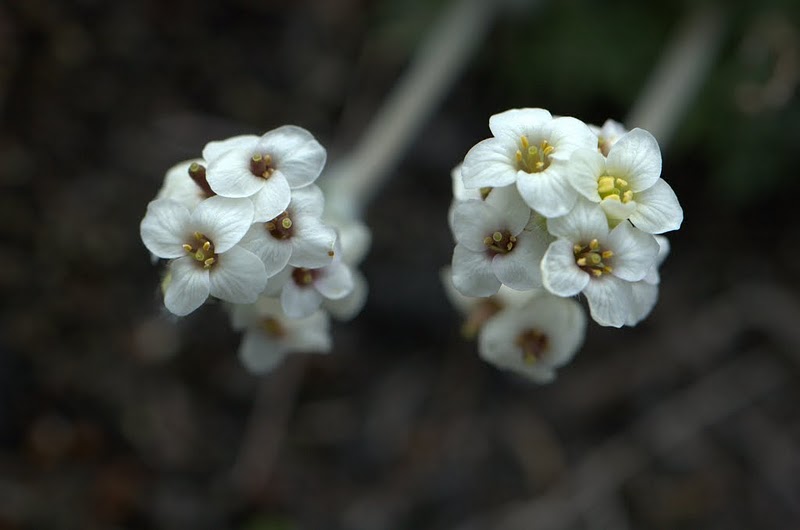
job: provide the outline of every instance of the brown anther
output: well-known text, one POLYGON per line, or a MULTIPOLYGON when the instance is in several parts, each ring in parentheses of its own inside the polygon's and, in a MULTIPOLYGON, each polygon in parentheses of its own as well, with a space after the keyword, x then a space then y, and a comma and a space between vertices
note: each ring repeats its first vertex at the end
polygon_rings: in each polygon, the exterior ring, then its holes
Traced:
POLYGON ((529 329, 524 331, 516 338, 515 343, 522 351, 522 357, 524 362, 528 364, 532 364, 542 359, 548 347, 548 340, 546 335, 535 329, 529 329))
POLYGON ((295 283, 300 286, 307 286, 313 283, 314 277, 314 270, 305 268, 295 268, 292 272, 291 276, 295 283))

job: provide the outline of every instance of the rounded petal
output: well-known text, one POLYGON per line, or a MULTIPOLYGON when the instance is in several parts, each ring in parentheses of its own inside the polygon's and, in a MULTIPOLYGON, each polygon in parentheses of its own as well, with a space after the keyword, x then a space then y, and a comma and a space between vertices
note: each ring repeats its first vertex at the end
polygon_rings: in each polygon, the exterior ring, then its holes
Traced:
POLYGON ((490 138, 482 141, 472 147, 465 157, 461 172, 464 185, 467 189, 485 187, 499 187, 511 185, 517 180, 517 170, 515 158, 516 145, 507 143, 497 138, 490 138))
POLYGON ((531 211, 529 207, 522 198, 515 185, 498 188, 493 188, 485 200, 485 203, 493 207, 496 212, 499 212, 500 216, 505 222, 506 228, 510 231, 512 235, 517 235, 525 228, 529 221, 531 216, 531 211))
POLYGON ((590 201, 595 203, 600 202, 601 198, 598 192, 598 179, 606 172, 605 159, 597 150, 587 149, 578 149, 571 155, 570 162, 570 166, 567 176, 571 186, 583 196, 590 201))
POLYGON ((568 162, 575 150, 584 148, 589 149, 597 149, 597 137, 584 122, 573 117, 562 117, 555 118, 545 125, 546 133, 546 137, 550 143, 555 148, 552 154, 550 155, 552 160, 568 162))
POLYGON ((233 303, 254 303, 267 284, 267 277, 264 266, 260 258, 253 253, 238 246, 234 246, 226 252, 217 256, 218 262, 212 267, 209 275, 210 285, 210 294, 225 301, 233 303))
POLYGON ((501 217, 500 212, 485 202, 477 200, 467 200, 458 204, 454 210, 453 219, 454 230, 453 235, 458 243, 475 252, 481 252, 486 250, 484 239, 496 231, 501 231, 509 229, 506 222, 501 217))
POLYGON ((276 172, 267 180, 261 190, 249 198, 253 201, 254 211, 254 222, 265 222, 274 219, 286 210, 291 200, 292 193, 285 178, 276 172))
POLYGON ((178 316, 184 316, 192 312, 205 302, 209 294, 209 272, 199 266, 193 257, 185 256, 170 263, 170 271, 171 279, 166 289, 164 301, 165 305, 169 311, 178 316))
POLYGON ((265 227, 263 223, 257 223, 252 225, 239 244, 243 248, 255 254, 261 259, 264 265, 266 277, 272 277, 280 271, 287 265, 292 254, 293 246, 291 240, 282 240, 272 237, 265 227))
POLYGON ((528 232, 524 231, 517 236, 517 240, 512 251, 504 255, 499 253, 492 259, 492 268, 497 278, 505 285, 515 290, 524 291, 542 286, 540 262, 547 248, 543 240, 528 232))
POLYGON ((340 299, 348 295, 354 289, 354 283, 350 268, 344 262, 336 261, 322 270, 319 276, 314 282, 314 286, 325 298, 332 299, 340 299))
POLYGON ((235 199, 218 196, 214 196, 204 201, 197 206, 192 214, 192 228, 208 237, 214 243, 214 249, 217 254, 224 253, 240 241, 249 228, 253 221, 253 205, 249 199, 235 199))
POLYGON ((598 278, 593 278, 583 290, 588 302, 592 318, 599 324, 603 326, 620 327, 628 321, 634 304, 631 283, 627 282, 609 274, 605 274, 598 278))
POLYGON ((296 352, 313 353, 328 353, 332 347, 332 342, 329 329, 330 323, 327 313, 323 311, 317 311, 306 318, 294 321, 294 329, 292 335, 292 342, 290 346, 290 351, 296 352))
POLYGON ((566 297, 575 295, 582 291, 590 281, 589 275, 577 266, 573 250, 573 243, 563 238, 550 244, 541 261, 542 285, 550 292, 557 295, 566 297))
POLYGON ((348 321, 357 315, 365 305, 368 293, 368 285, 366 280, 363 275, 356 269, 351 270, 353 281, 353 289, 345 297, 338 299, 328 299, 323 301, 323 307, 329 311, 334 318, 341 321, 348 321))
POLYGON ((232 150, 249 151, 254 148, 258 140, 258 136, 252 135, 241 135, 220 141, 214 141, 207 143, 202 152, 202 157, 206 162, 210 162, 218 158, 224 154, 232 150))
POLYGON ((292 280, 288 280, 284 286, 281 292, 280 298, 283 309, 287 316, 291 318, 301 318, 308 317, 320 307, 322 300, 321 294, 312 286, 299 286, 292 280))
POLYGON ((500 137, 515 142, 519 141, 520 137, 533 129, 538 128, 552 120, 552 116, 550 112, 544 109, 538 108, 523 108, 519 109, 511 109, 491 116, 489 122, 489 127, 492 133, 496 137, 500 137))
POLYGON ((206 180, 213 191, 220 196, 235 198, 249 197, 258 192, 265 185, 265 179, 252 173, 250 167, 250 162, 253 152, 249 150, 233 149, 210 161, 206 169, 206 180))
POLYGON ((581 199, 568 214, 547 220, 547 228, 550 233, 556 236, 568 239, 574 243, 586 244, 593 239, 604 240, 609 232, 607 219, 602 209, 597 205, 581 199))
POLYGON ((290 241, 293 249, 289 262, 294 267, 319 268, 329 265, 332 261, 337 235, 334 229, 312 218, 299 219, 295 225, 296 229, 290 241))
POLYGON ((158 257, 165 258, 177 258, 185 255, 186 253, 182 246, 186 242, 186 238, 190 231, 189 227, 191 216, 190 212, 184 205, 169 199, 160 199, 148 203, 147 212, 140 225, 140 236, 147 249, 158 257))
POLYGON ((635 198, 638 206, 635 212, 631 214, 630 219, 637 228, 649 233, 658 234, 680 228, 683 220, 683 211, 673 190, 664 180, 659 178, 651 187, 636 194, 635 198))
POLYGON ((272 370, 283 361, 287 353, 286 348, 279 339, 272 338, 263 333, 259 330, 252 330, 245 333, 238 351, 240 360, 244 366, 250 373, 257 374, 263 374, 272 370))
POLYGON ((599 203, 601 207, 609 219, 620 220, 626 220, 635 212, 638 205, 635 201, 630 201, 626 203, 617 200, 606 198, 599 203))
POLYGON ((259 141, 259 148, 272 157, 275 169, 283 174, 291 188, 299 188, 314 182, 320 174, 326 162, 326 150, 314 137, 310 132, 300 127, 289 125, 285 125, 264 134, 259 141))
POLYGON ((291 191, 291 201, 289 208, 292 215, 297 217, 302 216, 308 216, 318 218, 322 216, 324 209, 324 196, 322 191, 317 185, 308 185, 308 186, 291 191))
POLYGON ((658 286, 644 281, 631 283, 632 297, 633 301, 628 318, 624 324, 628 326, 633 326, 648 316, 656 304, 658 297, 658 286))
POLYGON ((609 151, 606 165, 610 175, 627 180, 632 190, 636 193, 646 189, 653 185, 660 176, 662 167, 661 155, 657 140, 648 132, 639 128, 634 128, 616 141, 609 151))
POLYGON ((492 260, 486 252, 475 253, 460 244, 455 246, 452 263, 452 277, 453 285, 462 295, 474 297, 484 297, 494 295, 502 284, 496 277, 491 266, 492 260))
POLYGON ((517 181, 517 187, 526 204, 543 216, 549 218, 565 215, 573 208, 579 194, 568 182, 564 175, 552 165, 548 169, 540 173, 521 173, 517 181))
POLYGON ((655 264, 659 249, 659 245, 653 236, 635 228, 627 222, 622 222, 611 231, 607 240, 608 249, 612 250, 614 255, 611 259, 611 264, 613 271, 612 275, 627 281, 638 281, 643 279, 655 264))

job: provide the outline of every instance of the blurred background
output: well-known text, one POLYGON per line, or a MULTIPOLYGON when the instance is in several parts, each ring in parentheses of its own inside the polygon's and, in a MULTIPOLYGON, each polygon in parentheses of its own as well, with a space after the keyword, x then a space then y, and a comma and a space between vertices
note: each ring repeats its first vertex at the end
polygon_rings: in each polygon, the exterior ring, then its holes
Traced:
POLYGON ((138 224, 170 165, 198 155, 207 141, 293 123, 313 131, 334 161, 353 148, 447 2, 430 0, 232 1, 223 3, 75 0, 6 0, 0 3, 0 273, 0 529, 382 530, 387 529, 800 529, 800 248, 797 147, 800 137, 800 6, 795 0, 748 0, 720 7, 712 62, 664 147, 664 177, 677 192, 686 213, 682 230, 669 235, 673 250, 662 270, 661 299, 651 317, 634 329, 613 330, 591 324, 585 346, 553 385, 538 387, 479 361, 475 344, 459 336, 460 318, 444 296, 438 270, 450 261, 453 245, 447 226, 451 169, 473 144, 488 136, 488 116, 512 107, 536 106, 593 123, 626 118, 664 50, 698 1, 519 1, 499 11, 461 74, 414 139, 365 213, 375 241, 362 268, 372 288, 367 305, 354 322, 334 325, 335 350, 328 356, 296 356, 262 381, 246 373, 235 356, 239 340, 218 305, 211 304, 182 320, 165 315, 158 290, 159 273, 139 239, 138 224))

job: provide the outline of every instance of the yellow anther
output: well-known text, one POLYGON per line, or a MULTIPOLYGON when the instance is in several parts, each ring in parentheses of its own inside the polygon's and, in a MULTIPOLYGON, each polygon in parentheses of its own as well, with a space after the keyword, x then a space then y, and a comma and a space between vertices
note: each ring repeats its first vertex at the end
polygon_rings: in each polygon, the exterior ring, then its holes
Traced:
POLYGON ((598 265, 602 260, 600 256, 596 253, 590 253, 587 255, 590 262, 591 260, 592 265, 598 265))
POLYGON ((212 257, 205 260, 204 261, 204 267, 206 268, 210 268, 216 261, 216 259, 212 257))
POLYGON ((491 236, 494 242, 499 242, 503 239, 503 235, 499 232, 494 232, 491 236))
POLYGON ((514 243, 513 242, 509 242, 506 246, 506 249, 509 251, 513 249, 514 245, 514 243))
POLYGON ((272 162, 271 155, 268 154, 263 157, 265 164, 269 166, 272 162))
POLYGON ((547 144, 547 142, 544 142, 544 146, 543 153, 545 156, 549 156, 554 150, 554 146, 547 144))
POLYGON ((202 247, 204 251, 209 251, 211 248, 211 243, 208 241, 206 241, 203 245, 203 247, 202 247))
POLYGON ((293 224, 292 220, 288 217, 285 217, 281 222, 281 224, 284 229, 288 229, 291 228, 293 224))
POLYGON ((590 269, 591 274, 592 274, 596 277, 600 277, 603 273, 604 272, 598 269, 590 269))
POLYGON ((486 246, 490 246, 493 245, 494 241, 493 241, 492 237, 488 236, 484 238, 484 243, 486 246))
POLYGON ((607 259, 612 257, 614 255, 613 251, 609 250, 606 250, 601 253, 603 259, 607 259))
POLYGON ((482 187, 479 189, 480 195, 482 200, 484 200, 488 197, 491 192, 493 188, 491 187, 482 187))
POLYGON ((535 167, 537 171, 541 171, 544 167, 545 163, 541 161, 537 161, 535 164, 535 167))
POLYGON ((204 236, 199 232, 194 232, 194 236, 197 241, 202 240, 204 236))
POLYGON ((584 247, 578 244, 575 244, 573 247, 573 252, 576 254, 580 253, 583 249, 584 247))
POLYGON ((623 188, 628 186, 628 182, 621 178, 616 178, 615 181, 616 186, 619 188, 623 188))
POLYGON ((194 252, 194 250, 192 246, 188 244, 183 244, 182 247, 186 252, 190 253, 194 252))
POLYGON ((604 198, 604 200, 611 200, 619 202, 621 201, 619 194, 615 193, 607 195, 604 198))
POLYGON ((599 241, 595 238, 596 239, 592 239, 589 244, 589 248, 593 251, 595 251, 599 249, 599 241))
POLYGON ((633 194, 632 190, 628 190, 623 193, 622 201, 623 203, 627 203, 633 200, 633 194))
POLYGON ((522 135, 520 138, 523 149, 528 149, 529 145, 529 141, 526 135, 522 135))
POLYGON ((256 163, 258 163, 262 161, 263 159, 262 155, 257 153, 253 155, 252 156, 252 161, 256 163))
POLYGON ((313 277, 310 271, 308 271, 303 274, 302 279, 301 278, 302 283, 307 285, 312 283, 313 281, 313 277))
POLYGON ((603 269, 604 272, 607 273, 612 273, 613 270, 612 267, 608 266, 604 266, 603 269))
POLYGON ((518 162, 518 163, 522 161, 522 154, 520 150, 517 150, 515 154, 516 161, 518 162))
POLYGON ((266 223, 265 224, 265 228, 269 231, 273 231, 277 228, 274 222, 270 221, 266 223))
POLYGON ((602 194, 611 192, 614 188, 614 178, 606 176, 607 177, 601 177, 598 181, 598 192, 602 194))
POLYGON ((587 259, 584 257, 582 257, 576 260, 576 264, 581 267, 585 267, 587 264, 587 259))

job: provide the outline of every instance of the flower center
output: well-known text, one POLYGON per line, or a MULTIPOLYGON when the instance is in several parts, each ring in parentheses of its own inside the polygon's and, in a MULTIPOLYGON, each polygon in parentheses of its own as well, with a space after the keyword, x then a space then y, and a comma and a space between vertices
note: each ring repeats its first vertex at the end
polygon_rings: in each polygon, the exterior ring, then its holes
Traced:
POLYGON ((316 270, 312 269, 304 268, 295 268, 292 273, 292 278, 295 283, 299 286, 304 287, 308 286, 312 284, 316 276, 316 270))
POLYGON ((198 232, 194 232, 194 239, 182 246, 182 247, 186 252, 194 257, 194 259, 206 269, 210 269, 217 261, 213 243, 204 235, 198 232))
POLYGON ((265 223, 264 226, 273 238, 280 240, 285 240, 291 238, 293 234, 293 222, 290 217, 288 212, 286 210, 275 218, 265 223))
POLYGON ((599 277, 612 272, 612 267, 603 260, 608 260, 615 254, 610 250, 602 250, 597 239, 592 239, 588 245, 575 244, 573 250, 577 265, 584 271, 596 277, 599 277))
POLYGON ((271 317, 267 317, 261 321, 261 327, 262 331, 268 336, 272 338, 280 338, 285 337, 287 333, 286 330, 279 320, 271 317))
POLYGON ((517 150, 515 156, 518 170, 524 171, 528 173, 536 173, 541 172, 548 168, 551 162, 550 155, 554 152, 555 148, 546 140, 542 140, 539 146, 531 145, 526 135, 520 136, 520 144, 521 148, 517 150))
POLYGON ((602 199, 621 201, 623 203, 627 203, 633 200, 633 191, 631 190, 627 181, 621 178, 616 178, 609 175, 603 175, 598 180, 598 193, 602 199))
POLYGON ((496 231, 490 235, 484 238, 484 243, 491 254, 505 254, 509 252, 514 248, 517 238, 511 234, 508 230, 502 232, 496 231))
POLYGON ((522 359, 527 364, 533 364, 542 359, 547 349, 549 344, 547 336, 538 330, 532 329, 526 329, 515 339, 515 345, 522 350, 522 359))
POLYGON ((206 169, 203 165, 193 162, 188 169, 188 173, 191 179, 200 187, 207 198, 216 195, 209 185, 206 178, 206 169))
POLYGON ((275 169, 272 165, 272 160, 271 155, 256 153, 251 157, 250 164, 250 171, 254 176, 266 179, 270 178, 273 173, 274 173, 275 169))

